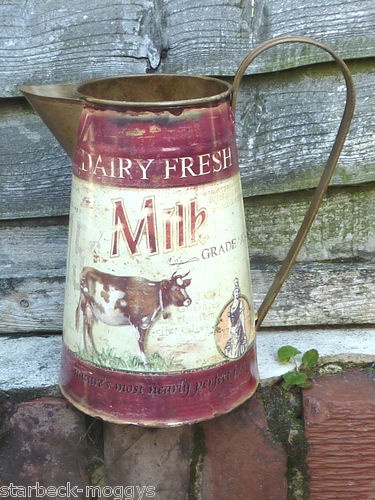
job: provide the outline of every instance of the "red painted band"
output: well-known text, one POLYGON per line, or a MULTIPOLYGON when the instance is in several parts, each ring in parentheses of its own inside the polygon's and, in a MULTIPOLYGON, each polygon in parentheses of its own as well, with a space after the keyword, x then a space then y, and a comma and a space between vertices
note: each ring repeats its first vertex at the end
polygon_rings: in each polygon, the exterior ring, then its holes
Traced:
POLYGON ((116 371, 92 365, 78 358, 63 344, 62 367, 60 377, 60 385, 64 394, 73 404, 86 413, 114 422, 154 426, 156 427, 169 426, 206 420, 228 412, 249 398, 256 390, 258 378, 255 341, 245 355, 237 360, 224 363, 222 365, 198 370, 166 374, 154 374, 116 371))
POLYGON ((97 152, 93 153, 81 148, 77 150, 73 164, 73 172, 75 176, 90 182, 121 187, 162 188, 184 186, 191 186, 215 182, 229 177, 238 172, 238 161, 236 148, 231 145, 226 145, 218 150, 194 155, 162 157, 145 157, 144 154, 133 158, 117 155, 113 152, 110 156, 97 152))
POLYGON ((156 111, 150 110, 128 112, 110 109, 99 109, 88 106, 84 108, 80 121, 77 147, 73 161, 73 172, 77 177, 91 182, 122 187, 133 187, 158 188, 195 185, 209 183, 230 177, 238 172, 238 157, 235 139, 234 119, 229 100, 200 108, 156 111))

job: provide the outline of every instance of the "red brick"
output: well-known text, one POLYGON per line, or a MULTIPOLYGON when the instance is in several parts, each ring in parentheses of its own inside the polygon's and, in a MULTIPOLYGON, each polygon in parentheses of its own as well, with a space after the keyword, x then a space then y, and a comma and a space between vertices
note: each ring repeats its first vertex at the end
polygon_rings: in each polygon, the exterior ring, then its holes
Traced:
MULTIPOLYGON (((151 487, 155 488, 156 498, 163 500, 185 500, 188 491, 190 470, 190 457, 192 449, 192 435, 190 426, 186 426, 174 428, 150 429, 127 425, 105 424, 105 466, 107 473, 106 484, 113 487, 118 486, 151 487)), ((137 498, 137 491, 134 498, 137 498)))
POLYGON ((203 467, 202 498, 206 500, 236 499, 241 500, 284 500, 287 496, 287 485, 285 476, 287 457, 281 445, 273 442, 272 437, 268 429, 264 408, 261 399, 257 394, 239 408, 229 414, 204 423, 203 427, 205 436, 206 454, 203 467))
POLYGON ((375 375, 373 371, 353 370, 334 375, 317 378, 312 387, 305 391, 303 396, 304 410, 305 430, 309 445, 307 459, 309 468, 311 500, 340 499, 354 499, 358 500, 375 499, 375 375))
POLYGON ((88 485, 87 463, 90 455, 90 451, 84 440, 86 430, 85 419, 84 415, 74 409, 65 400, 49 397, 16 404, 8 404, 4 417, 2 425, 6 432, 0 441, 0 484, 26 486, 34 486, 37 482, 43 486, 59 486, 66 485, 69 481, 72 485, 83 486, 88 485))

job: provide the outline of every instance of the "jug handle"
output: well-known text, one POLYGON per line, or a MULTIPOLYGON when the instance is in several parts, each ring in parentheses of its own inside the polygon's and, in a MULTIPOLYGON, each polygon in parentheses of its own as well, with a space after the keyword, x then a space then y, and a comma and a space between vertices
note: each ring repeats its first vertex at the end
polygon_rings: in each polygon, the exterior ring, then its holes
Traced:
POLYGON ((240 65, 235 75, 233 83, 232 106, 232 110, 234 114, 236 105, 239 87, 242 78, 247 68, 257 56, 274 46, 285 43, 304 43, 316 46, 326 51, 331 55, 342 71, 346 84, 346 100, 345 107, 337 134, 324 170, 299 230, 271 286, 259 308, 256 321, 255 330, 259 329, 267 313, 274 301, 288 275, 305 240, 324 197, 336 166, 346 138, 354 112, 355 104, 355 90, 353 80, 350 71, 344 61, 331 49, 318 41, 304 36, 280 36, 262 43, 253 49, 245 58, 240 65))

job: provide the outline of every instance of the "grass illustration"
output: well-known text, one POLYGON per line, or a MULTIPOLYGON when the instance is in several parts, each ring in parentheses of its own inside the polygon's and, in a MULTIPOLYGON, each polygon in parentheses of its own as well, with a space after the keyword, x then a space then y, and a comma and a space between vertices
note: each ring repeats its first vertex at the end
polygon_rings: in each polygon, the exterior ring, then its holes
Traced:
POLYGON ((138 355, 132 355, 128 353, 118 353, 115 349, 107 347, 99 351, 95 351, 87 352, 82 349, 76 350, 76 355, 83 360, 101 367, 118 370, 141 371, 164 372, 170 371, 173 366, 173 358, 164 358, 157 352, 151 354, 148 358, 148 363, 146 367, 138 355))

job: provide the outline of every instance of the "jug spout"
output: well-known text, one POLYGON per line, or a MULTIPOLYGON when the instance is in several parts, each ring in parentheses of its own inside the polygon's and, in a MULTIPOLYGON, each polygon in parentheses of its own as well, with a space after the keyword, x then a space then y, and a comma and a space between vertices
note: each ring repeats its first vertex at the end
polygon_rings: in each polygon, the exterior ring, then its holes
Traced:
POLYGON ((39 85, 21 86, 20 89, 35 111, 41 118, 54 135, 69 156, 72 157, 74 153, 77 140, 77 132, 79 120, 83 107, 83 102, 75 96, 75 91, 78 85, 70 84, 55 84, 53 85, 39 85))

